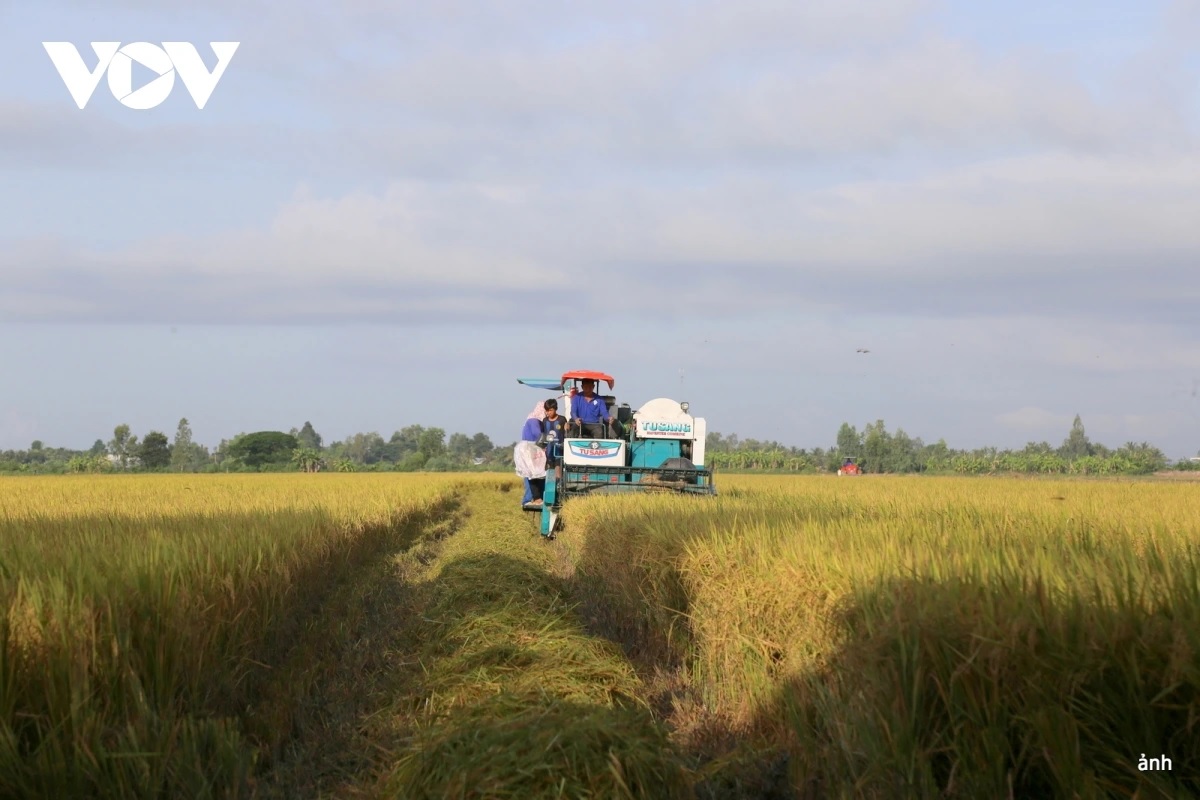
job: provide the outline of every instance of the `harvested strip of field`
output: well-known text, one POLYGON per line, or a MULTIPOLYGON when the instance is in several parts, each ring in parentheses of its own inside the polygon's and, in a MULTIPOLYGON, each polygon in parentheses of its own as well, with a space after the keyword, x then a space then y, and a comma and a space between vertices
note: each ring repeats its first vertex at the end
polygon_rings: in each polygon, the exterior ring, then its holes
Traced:
POLYGON ((372 731, 380 745, 393 748, 394 756, 382 761, 382 777, 371 793, 404 798, 486 797, 493 798, 584 797, 668 798, 689 796, 687 777, 663 729, 646 706, 643 686, 617 645, 588 634, 571 605, 571 586, 555 574, 556 550, 535 533, 534 520, 517 509, 517 496, 506 492, 471 492, 465 501, 469 516, 427 567, 409 560, 422 597, 409 641, 411 665, 397 671, 396 701, 389 713, 375 716, 372 731))
POLYGON ((673 497, 595 497, 570 505, 561 542, 572 551, 594 624, 619 641, 646 670, 674 665, 676 720, 706 719, 683 743, 695 747, 716 739, 713 721, 763 754, 782 749, 790 755, 792 785, 835 797, 1132 796, 1196 796, 1200 789, 1200 510, 1191 486, 1150 483, 929 479, 742 478, 722 481, 723 496, 705 502, 673 497), (1168 772, 1141 772, 1136 765, 1141 753, 1169 756, 1175 768, 1168 772))

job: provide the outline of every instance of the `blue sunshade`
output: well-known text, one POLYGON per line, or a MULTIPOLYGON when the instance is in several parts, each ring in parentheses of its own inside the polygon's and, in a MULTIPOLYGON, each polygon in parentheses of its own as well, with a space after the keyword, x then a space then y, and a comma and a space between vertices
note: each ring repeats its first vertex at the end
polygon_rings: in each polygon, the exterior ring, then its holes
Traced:
POLYGON ((561 378, 552 378, 548 379, 542 378, 520 378, 517 382, 535 388, 549 390, 562 390, 562 382, 561 378))

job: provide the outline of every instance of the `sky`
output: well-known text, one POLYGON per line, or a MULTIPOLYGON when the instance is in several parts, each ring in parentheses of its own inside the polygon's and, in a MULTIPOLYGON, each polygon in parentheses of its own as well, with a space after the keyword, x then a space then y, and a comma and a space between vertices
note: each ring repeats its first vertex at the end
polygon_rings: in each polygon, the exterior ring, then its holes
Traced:
POLYGON ((555 3, 538 0, 151 3, 146 0, 0 2, 0 449, 46 445, 86 448, 121 424, 172 434, 181 416, 208 446, 239 433, 313 425, 326 441, 420 424, 513 441, 539 393, 514 379, 588 368, 616 376, 615 395, 635 408, 656 396, 686 400, 711 430, 805 447, 832 446, 841 423, 872 424, 962 448, 1063 441, 1077 413, 1094 442, 1152 441, 1173 459, 1200 453, 1200 0, 944 2, 933 0, 676 0, 555 3), (105 80, 79 110, 41 42, 71 41, 92 70, 91 42, 194 42, 208 70, 217 63, 209 42, 240 42, 206 106, 199 110, 179 78, 161 106, 138 111, 118 103, 105 80))

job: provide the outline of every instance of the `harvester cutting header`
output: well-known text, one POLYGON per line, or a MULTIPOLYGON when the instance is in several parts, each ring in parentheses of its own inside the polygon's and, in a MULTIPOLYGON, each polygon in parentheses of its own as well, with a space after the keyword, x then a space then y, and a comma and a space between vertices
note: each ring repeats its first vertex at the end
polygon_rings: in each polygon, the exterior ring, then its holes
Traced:
POLYGON ((525 505, 526 510, 541 510, 541 535, 552 538, 557 527, 559 514, 564 499, 592 492, 671 492, 696 495, 715 495, 711 469, 705 467, 706 420, 690 415, 688 403, 666 398, 651 399, 635 411, 627 404, 617 404, 614 395, 598 395, 593 390, 605 383, 611 392, 616 380, 605 372, 570 371, 555 379, 520 378, 517 382, 533 388, 551 391, 559 402, 560 412, 566 419, 566 437, 561 441, 543 439, 547 457, 547 473, 542 503, 525 505))

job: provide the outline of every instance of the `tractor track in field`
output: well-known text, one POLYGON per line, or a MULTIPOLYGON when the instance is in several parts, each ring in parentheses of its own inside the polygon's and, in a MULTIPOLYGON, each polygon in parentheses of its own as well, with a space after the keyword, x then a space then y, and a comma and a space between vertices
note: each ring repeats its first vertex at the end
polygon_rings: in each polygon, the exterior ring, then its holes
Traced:
POLYGON ((314 648, 306 652, 317 674, 294 701, 301 709, 297 717, 303 721, 250 790, 254 798, 332 797, 363 797, 363 780, 376 768, 380 744, 368 733, 369 720, 392 700, 397 676, 409 668, 410 621, 419 611, 419 599, 411 580, 413 572, 433 560, 441 541, 455 533, 469 514, 462 496, 447 507, 444 518, 427 524, 404 546, 375 560, 358 575, 359 579, 326 602, 307 627, 314 648), (328 636, 329 631, 340 631, 340 636, 328 636))
POLYGON ((361 785, 366 797, 439 797, 448 796, 505 797, 619 796, 614 781, 626 783, 636 797, 683 797, 669 790, 685 783, 680 765, 665 755, 666 732, 654 722, 634 670, 614 643, 589 633, 576 612, 571 582, 562 576, 563 549, 539 536, 536 516, 520 510, 518 495, 507 486, 498 491, 479 488, 464 495, 464 519, 452 536, 441 539, 420 564, 411 558, 415 601, 407 648, 408 664, 393 676, 391 705, 373 719, 373 735, 381 753, 372 776, 361 785))

